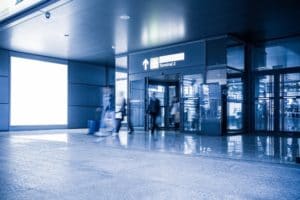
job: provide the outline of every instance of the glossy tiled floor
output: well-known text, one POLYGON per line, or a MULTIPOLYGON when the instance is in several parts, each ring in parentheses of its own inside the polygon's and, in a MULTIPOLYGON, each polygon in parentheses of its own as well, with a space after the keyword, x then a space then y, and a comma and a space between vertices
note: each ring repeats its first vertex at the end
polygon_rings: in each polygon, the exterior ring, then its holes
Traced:
POLYGON ((284 163, 295 164, 295 158, 300 155, 300 138, 285 137, 265 136, 242 135, 222 137, 211 137, 192 134, 191 135, 171 132, 161 132, 154 135, 143 132, 138 132, 132 135, 129 135, 125 132, 121 132, 118 137, 110 137, 100 138, 96 141, 107 146, 135 149, 150 151, 168 152, 189 155, 196 155, 231 158, 236 159, 249 160, 278 163, 284 163))
POLYGON ((299 155, 299 139, 284 138, 240 136, 219 138, 213 137, 201 137, 193 135, 183 135, 171 133, 160 133, 151 137, 147 133, 139 132, 129 137, 124 131, 117 137, 111 137, 101 138, 84 134, 86 130, 64 130, 62 131, 44 131, 9 133, 0 133, 0 199, 125 199, 237 199, 300 199, 300 168, 298 164, 293 164, 294 156, 299 155), (227 159, 229 157, 238 159, 227 159))

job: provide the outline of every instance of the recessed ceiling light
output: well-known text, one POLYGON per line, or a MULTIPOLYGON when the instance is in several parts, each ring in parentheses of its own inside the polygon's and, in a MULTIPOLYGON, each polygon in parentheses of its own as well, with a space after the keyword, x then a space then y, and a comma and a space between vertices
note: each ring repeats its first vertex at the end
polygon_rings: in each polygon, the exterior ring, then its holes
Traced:
POLYGON ((120 19, 125 20, 129 20, 130 18, 130 16, 128 15, 122 15, 121 14, 120 19))
POLYGON ((69 37, 69 34, 64 34, 65 37, 69 37))

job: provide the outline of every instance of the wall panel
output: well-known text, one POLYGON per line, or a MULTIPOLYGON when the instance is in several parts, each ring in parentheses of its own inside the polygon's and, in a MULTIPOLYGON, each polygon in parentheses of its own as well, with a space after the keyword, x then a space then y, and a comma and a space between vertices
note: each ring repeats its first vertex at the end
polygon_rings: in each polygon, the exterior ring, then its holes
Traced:
POLYGON ((69 120, 69 128, 86 128, 87 126, 87 121, 93 119, 95 119, 97 114, 96 114, 95 110, 96 111, 94 107, 75 106, 69 106, 69 112, 68 110, 69 120))
POLYGON ((9 79, 8 77, 0 76, 0 103, 3 104, 3 103, 8 104, 9 102, 9 79))
POLYGON ((0 131, 7 131, 9 128, 9 104, 0 104, 0 131))
POLYGON ((9 106, 10 108, 9 101, 9 89, 10 87, 9 80, 10 62, 9 51, 5 50, 0 50, 0 131, 7 131, 9 128, 9 106))
POLYGON ((114 85, 115 83, 115 69, 110 67, 111 68, 107 68, 108 71, 107 76, 107 84, 110 85, 114 85))
POLYGON ((80 106, 78 105, 85 106, 99 106, 99 103, 101 103, 102 95, 102 87, 97 86, 74 84, 69 84, 69 106, 80 106))
MULTIPOLYGON (((90 120, 96 119, 96 108, 102 106, 102 95, 103 89, 108 83, 112 85, 114 84, 114 78, 109 78, 112 80, 108 80, 108 72, 106 68, 102 66, 98 65, 84 63, 80 62, 70 61, 69 64, 69 97, 68 126, 70 128, 87 128, 87 121, 90 120)), ((115 69, 111 68, 113 72, 109 72, 114 74, 114 70, 115 69)))
POLYGON ((106 70, 104 66, 93 65, 91 64, 87 64, 79 62, 70 61, 69 64, 69 82, 73 83, 95 85, 106 85, 106 70))
POLYGON ((9 68, 10 64, 9 53, 7 50, 1 50, 0 48, 0 76, 9 76, 9 70, 10 72, 9 68))

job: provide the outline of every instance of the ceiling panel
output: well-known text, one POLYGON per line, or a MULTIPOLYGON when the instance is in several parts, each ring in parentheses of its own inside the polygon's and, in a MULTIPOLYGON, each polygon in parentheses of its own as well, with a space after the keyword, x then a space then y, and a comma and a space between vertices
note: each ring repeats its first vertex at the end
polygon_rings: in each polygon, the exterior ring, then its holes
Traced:
POLYGON ((279 1, 255 0, 152 0, 147 1, 141 0, 63 0, 41 10, 36 10, 29 19, 24 20, 20 19, 18 24, 0 24, 0 47, 11 50, 68 59, 107 64, 112 64, 116 54, 141 50, 177 43, 230 33, 235 34, 248 40, 262 40, 286 36, 300 33, 299 21, 300 17, 300 4, 298 0, 279 1), (50 19, 45 19, 44 12, 49 10, 51 15, 50 19), (130 20, 121 20, 120 15, 130 15, 130 20))

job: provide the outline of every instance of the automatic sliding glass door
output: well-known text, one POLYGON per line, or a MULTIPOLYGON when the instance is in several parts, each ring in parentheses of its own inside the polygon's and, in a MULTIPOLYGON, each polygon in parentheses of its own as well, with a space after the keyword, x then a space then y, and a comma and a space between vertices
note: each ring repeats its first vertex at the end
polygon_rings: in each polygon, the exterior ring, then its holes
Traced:
POLYGON ((255 102, 255 129, 259 131, 273 131, 274 129, 274 76, 272 75, 263 75, 265 76, 261 76, 257 77, 256 81, 255 102))
POLYGON ((284 74, 280 75, 280 130, 282 131, 295 132, 300 132, 300 73, 291 73, 287 74, 284 74))
POLYGON ((201 88, 203 83, 202 75, 200 74, 196 74, 194 75, 184 75, 183 78, 183 89, 182 93, 183 105, 183 130, 186 131, 201 131, 201 119, 200 108, 201 104, 200 99, 201 88))
POLYGON ((243 128, 243 88, 242 79, 240 78, 231 78, 227 80, 227 130, 231 131, 232 130, 236 131, 237 130, 242 130, 243 128))

